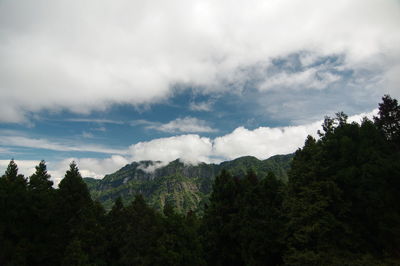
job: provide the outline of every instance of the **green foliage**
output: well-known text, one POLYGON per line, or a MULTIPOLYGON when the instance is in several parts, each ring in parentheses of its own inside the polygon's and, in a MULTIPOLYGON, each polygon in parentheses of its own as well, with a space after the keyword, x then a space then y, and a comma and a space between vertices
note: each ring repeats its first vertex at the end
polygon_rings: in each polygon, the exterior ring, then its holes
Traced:
POLYGON ((284 238, 285 220, 282 210, 282 205, 285 193, 285 185, 271 173, 265 178, 260 180, 253 170, 249 170, 244 178, 240 179, 232 177, 227 171, 222 171, 220 175, 216 177, 209 205, 203 218, 202 230, 204 249, 209 251, 206 255, 208 265, 279 265, 282 261, 282 254, 284 247, 284 238))
POLYGON ((387 258, 396 258, 398 254, 399 238, 400 210, 397 203, 400 199, 397 192, 400 188, 399 180, 400 172, 400 165, 399 154, 392 142, 393 138, 387 136, 387 128, 381 124, 385 119, 382 115, 373 122, 365 118, 361 125, 354 123, 350 124, 346 122, 347 116, 342 113, 338 113, 335 119, 327 118, 324 123, 324 133, 320 133, 321 138, 317 141, 311 137, 307 139, 304 147, 296 152, 289 175, 288 195, 285 201, 287 220, 287 251, 285 255, 285 264, 290 265, 365 265, 365 258, 371 258, 370 261, 380 261, 382 265, 386 265, 387 258))
POLYGON ((27 185, 26 180, 23 175, 18 174, 18 168, 14 160, 11 160, 4 174, 0 179, 0 212, 1 216, 0 223, 0 241, 1 245, 0 252, 0 265, 12 265, 8 262, 18 261, 22 265, 24 265, 26 258, 25 250, 27 249, 28 237, 26 225, 29 221, 29 200, 27 190, 27 185))
POLYGON ((61 264, 63 266, 86 266, 90 265, 88 256, 82 249, 81 242, 77 239, 73 239, 69 245, 67 247, 65 253, 64 258, 61 264))
POLYGON ((90 178, 84 179, 88 187, 93 198, 102 202, 106 209, 110 210, 115 199, 121 197, 124 203, 130 203, 136 194, 142 194, 151 207, 161 211, 166 201, 170 201, 178 212, 182 213, 186 213, 191 210, 202 215, 211 193, 214 177, 223 169, 227 169, 235 176, 245 176, 248 169, 252 169, 260 176, 266 176, 268 172, 272 172, 280 179, 286 182, 288 178, 287 175, 293 155, 278 155, 262 161, 250 156, 243 157, 232 161, 224 162, 218 165, 202 163, 196 166, 188 165, 176 160, 165 166, 158 168, 152 172, 145 169, 152 167, 160 162, 144 161, 127 165, 116 172, 106 176, 101 180, 97 180, 90 178))
POLYGON ((375 123, 379 129, 383 132, 387 139, 391 141, 396 144, 397 148, 400 148, 399 143, 400 145, 400 107, 398 104, 397 100, 392 98, 388 95, 384 95, 382 98, 382 103, 379 104, 379 116, 374 118, 375 123))
POLYGON ((47 167, 44 160, 42 160, 36 168, 36 172, 30 177, 29 182, 29 189, 34 190, 46 190, 50 189, 53 185, 53 183, 50 179, 51 176, 47 173, 47 167))

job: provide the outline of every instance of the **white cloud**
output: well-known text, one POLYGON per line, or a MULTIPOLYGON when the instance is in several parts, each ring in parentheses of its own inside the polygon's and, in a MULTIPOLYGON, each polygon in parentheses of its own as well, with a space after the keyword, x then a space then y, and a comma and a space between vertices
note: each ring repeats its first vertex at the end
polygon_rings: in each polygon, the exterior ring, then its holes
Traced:
MULTIPOLYGON (((31 175, 35 172, 35 166, 39 164, 40 161, 28 160, 14 160, 18 167, 18 172, 19 174, 23 174, 26 178, 27 177, 31 175)), ((0 171, 1 169, 0 176, 2 176, 3 175, 9 164, 10 160, 0 160, 0 171)))
POLYGON ((68 151, 89 152, 93 152, 113 154, 126 154, 128 150, 121 150, 104 147, 100 145, 92 144, 94 145, 87 144, 83 144, 69 143, 70 141, 59 142, 55 142, 40 138, 31 138, 23 136, 18 136, 0 135, 0 145, 6 146, 21 147, 44 149, 58 151, 68 151))
MULTIPOLYGON (((317 130, 321 130, 322 120, 311 123, 297 126, 277 127, 273 128, 269 127, 261 127, 251 130, 241 127, 236 128, 232 133, 212 139, 198 136, 200 135, 184 135, 167 138, 155 139, 148 142, 140 142, 129 147, 132 155, 132 160, 138 161, 143 160, 150 160, 171 161, 180 158, 185 161, 193 163, 200 162, 214 162, 233 159, 242 156, 252 155, 260 159, 265 159, 277 154, 288 154, 303 146, 305 140, 308 134, 318 138, 317 130)), ((364 113, 348 117, 350 122, 360 122, 364 116, 371 119, 373 115, 377 115, 377 109, 369 113, 364 113)))
POLYGON ((379 109, 374 109, 373 111, 369 112, 362 113, 355 115, 349 117, 348 120, 349 123, 355 122, 358 123, 362 123, 360 122, 364 119, 362 118, 367 118, 371 120, 373 120, 374 115, 375 116, 378 116, 379 109))
POLYGON ((92 133, 84 131, 83 133, 82 131, 82 137, 85 138, 93 138, 94 136, 92 133))
MULTIPOLYGON (((397 45, 400 41, 400 3, 396 0, 349 0, 328 1, 310 0, 300 1, 292 0, 270 1, 255 0, 223 1, 186 1, 182 0, 164 1, 87 1, 83 4, 78 1, 49 1, 39 0, 34 2, 0 1, 0 90, 0 122, 27 122, 30 113, 45 109, 58 111, 66 109, 78 113, 88 113, 94 110, 106 110, 111 104, 120 103, 137 105, 158 102, 171 95, 173 85, 181 83, 197 87, 205 87, 207 92, 241 86, 248 76, 238 71, 244 67, 250 67, 275 58, 302 51, 311 51, 318 55, 344 54, 346 68, 368 69, 372 71, 384 71, 382 87, 398 93, 398 75, 400 52, 397 45)), ((287 78, 297 80, 305 78, 294 76, 287 78)), ((330 80, 336 77, 328 76, 322 79, 330 80)))
POLYGON ((211 139, 190 134, 192 135, 184 135, 165 138, 155 139, 148 142, 140 142, 129 147, 132 155, 132 160, 138 161, 143 160, 153 160, 166 161, 168 162, 179 158, 187 162, 193 163, 200 162, 209 162, 212 154, 212 144, 211 139))
POLYGON ((310 124, 298 126, 273 128, 267 127, 262 127, 252 130, 241 127, 235 129, 232 133, 213 139, 201 137, 198 135, 184 135, 167 138, 154 139, 148 142, 140 142, 131 146, 130 149, 132 156, 132 160, 138 161, 143 160, 157 160, 169 162, 178 158, 190 163, 207 162, 214 162, 233 159, 242 156, 252 155, 260 159, 265 159, 277 154, 285 154, 293 152, 304 144, 305 139, 308 134, 317 137, 317 130, 321 129, 322 120, 310 124))
POLYGON ((147 173, 152 173, 157 169, 161 167, 166 166, 168 163, 168 161, 160 162, 162 161, 152 161, 152 163, 147 165, 145 164, 140 164, 138 167, 138 169, 140 169, 147 173))
POLYGON ((206 121, 196 118, 188 116, 183 118, 178 118, 169 122, 163 124, 163 123, 145 120, 142 119, 138 120, 134 120, 129 123, 132 126, 143 126, 147 129, 150 129, 163 132, 172 133, 203 133, 216 132, 217 130, 210 127, 206 121))
POLYGON ((292 73, 282 72, 266 79, 259 87, 260 90, 277 89, 287 88, 292 89, 302 89, 306 88, 315 89, 324 89, 329 85, 339 80, 341 76, 328 72, 319 72, 317 68, 309 68, 309 69, 299 72, 292 73))
POLYGON ((134 120, 129 122, 130 125, 133 126, 138 126, 143 125, 148 127, 152 127, 155 126, 160 125, 160 123, 146 120, 144 119, 140 119, 138 120, 134 120))
POLYGON ((89 123, 106 124, 124 124, 124 122, 115 120, 101 119, 95 119, 77 118, 72 118, 70 119, 66 119, 63 121, 74 122, 80 122, 89 123))
POLYGON ((213 101, 206 101, 204 102, 191 102, 189 106, 190 110, 195 111, 204 111, 208 112, 212 110, 213 101))
MULTIPOLYGON (((82 177, 103 178, 107 174, 112 173, 119 169, 130 162, 126 158, 119 155, 112 155, 111 157, 103 159, 93 158, 67 158, 63 160, 54 162, 46 162, 47 168, 55 187, 57 187, 62 178, 64 177, 66 172, 69 168, 69 164, 74 160, 77 164, 82 177)), ((26 177, 31 176, 35 172, 35 168, 39 163, 39 161, 29 160, 14 160, 18 167, 18 173, 22 174, 26 177)), ((11 160, 0 160, 0 176, 3 175, 10 161, 11 160)))
POLYGON ((214 140, 214 151, 215 155, 228 159, 232 159, 243 156, 251 155, 261 159, 265 159, 277 154, 286 154, 294 152, 295 150, 303 145, 307 135, 312 135, 316 136, 317 131, 320 127, 321 123, 320 121, 312 124, 301 126, 297 126, 277 128, 261 127, 251 130, 241 127, 237 128, 231 133, 225 136, 219 137, 214 140))
POLYGON ((185 117, 183 118, 178 118, 165 124, 155 125, 150 126, 146 127, 149 128, 164 132, 173 133, 205 133, 214 132, 218 131, 214 129, 209 126, 206 121, 201 120, 193 117, 185 117))

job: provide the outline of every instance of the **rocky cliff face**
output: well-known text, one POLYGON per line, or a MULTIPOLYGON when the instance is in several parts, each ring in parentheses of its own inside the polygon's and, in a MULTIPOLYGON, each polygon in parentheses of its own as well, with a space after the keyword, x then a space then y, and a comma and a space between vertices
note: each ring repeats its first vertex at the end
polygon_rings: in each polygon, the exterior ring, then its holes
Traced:
POLYGON ((269 172, 273 172, 278 178, 287 181, 287 174, 293 155, 289 155, 280 155, 274 156, 266 160, 259 160, 254 157, 248 156, 225 162, 218 164, 211 164, 201 163, 197 165, 192 165, 186 164, 178 160, 173 161, 166 165, 158 161, 142 161, 129 164, 112 174, 106 175, 103 179, 99 180, 88 178, 84 178, 87 184, 93 198, 103 203, 106 209, 110 209, 115 199, 120 196, 126 203, 131 201, 136 194, 140 193, 145 197, 149 204, 156 208, 161 209, 167 201, 173 204, 178 211, 186 212, 190 210, 201 211, 204 204, 206 202, 211 191, 214 178, 222 169, 226 169, 231 172, 234 176, 242 176, 246 173, 248 169, 253 169, 261 179, 269 172))

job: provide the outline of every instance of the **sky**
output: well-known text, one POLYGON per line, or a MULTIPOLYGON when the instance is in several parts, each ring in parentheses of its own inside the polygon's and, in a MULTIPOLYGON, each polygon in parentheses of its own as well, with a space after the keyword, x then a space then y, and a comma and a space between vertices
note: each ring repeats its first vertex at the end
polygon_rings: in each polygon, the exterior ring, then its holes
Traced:
POLYGON ((83 176, 100 178, 133 161, 158 160, 166 163, 179 158, 187 163, 218 162, 248 155, 263 159, 274 155, 291 153, 303 145, 307 135, 316 136, 324 117, 343 111, 356 122, 364 116, 373 117, 383 94, 400 99, 400 0, 342 0, 332 1, 310 0, 240 0, 234 1, 206 0, 138 1, 116 0, 58 1, 0 0, 0 172, 4 171, 10 159, 14 158, 23 174, 30 175, 40 160, 45 159, 55 183, 62 178, 71 160, 76 161, 83 176))

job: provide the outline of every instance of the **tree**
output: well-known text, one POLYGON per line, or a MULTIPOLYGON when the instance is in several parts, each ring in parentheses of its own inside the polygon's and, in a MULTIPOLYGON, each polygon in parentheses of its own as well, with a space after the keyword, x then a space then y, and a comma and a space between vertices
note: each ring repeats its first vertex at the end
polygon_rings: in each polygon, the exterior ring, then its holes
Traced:
POLYGON ((57 199, 56 217, 58 226, 57 231, 58 240, 55 249, 55 253, 59 252, 58 257, 62 257, 67 244, 76 238, 80 241, 85 252, 90 248, 89 246, 84 244, 92 240, 84 237, 88 230, 95 220, 93 219, 94 211, 93 201, 92 201, 87 187, 82 178, 78 168, 75 162, 70 163, 70 169, 66 172, 65 176, 61 181, 56 195, 57 199))
POLYGON ((237 199, 239 195, 240 187, 238 179, 234 179, 227 170, 223 170, 215 179, 212 193, 210 199, 210 205, 206 210, 203 219, 202 231, 204 236, 203 244, 206 251, 206 258, 208 265, 244 265, 241 256, 241 252, 239 243, 240 237, 240 226, 238 216, 239 211, 237 203, 238 203, 237 199))
POLYGON ((122 201, 121 197, 118 197, 115 201, 113 206, 109 213, 107 214, 106 219, 105 234, 107 246, 106 249, 106 259, 107 265, 119 265, 122 255, 122 248, 126 245, 124 240, 126 232, 128 221, 125 208, 122 201))
POLYGON ((85 266, 94 265, 89 263, 89 258, 87 254, 83 251, 82 246, 80 240, 76 239, 73 239, 68 245, 65 251, 65 253, 63 259, 61 263, 62 266, 85 266))
POLYGON ((23 175, 18 174, 18 167, 12 158, 4 174, 0 179, 0 212, 1 216, 0 223, 0 241, 1 245, 0 252, 0 265, 10 265, 14 262, 18 262, 23 263, 26 259, 26 254, 25 250, 29 248, 29 242, 27 238, 28 233, 27 232, 28 228, 26 225, 29 221, 28 195, 27 193, 26 180, 23 175))
POLYGON ((379 104, 379 108, 378 117, 374 117, 374 121, 377 127, 382 131, 386 138, 395 144, 398 150, 400 147, 400 107, 398 104, 397 100, 392 98, 389 95, 385 95, 381 98, 383 102, 379 104))
POLYGON ((23 175, 19 174, 18 173, 18 167, 16 163, 15 164, 14 159, 12 159, 9 164, 7 168, 3 177, 9 182, 12 183, 16 184, 17 186, 24 187, 26 186, 26 180, 23 175))
POLYGON ((29 221, 30 225, 28 233, 29 239, 31 244, 30 249, 25 252, 30 263, 37 265, 49 265, 53 264, 57 261, 49 250, 55 241, 52 222, 54 218, 53 213, 55 209, 55 191, 52 187, 53 183, 50 179, 51 177, 47 172, 46 162, 42 160, 36 167, 35 173, 31 175, 28 185, 29 207, 29 221))
POLYGON ((28 186, 31 190, 46 190, 50 189, 53 185, 53 183, 50 179, 51 177, 47 172, 47 168, 46 164, 44 160, 42 160, 39 164, 39 165, 35 167, 36 171, 30 178, 28 186))
POLYGON ((161 216, 147 205, 142 195, 136 195, 134 200, 126 209, 126 214, 127 224, 123 239, 124 246, 121 248, 122 256, 120 261, 121 265, 161 265, 159 253, 160 253, 159 244, 159 239, 163 232, 161 216))
POLYGON ((327 118, 324 124, 324 132, 319 134, 321 138, 317 141, 309 136, 304 147, 296 152, 289 175, 288 194, 284 204, 287 217, 287 251, 285 255, 285 264, 290 265, 355 265, 364 264, 367 260, 372 265, 378 261, 384 263, 388 259, 396 259, 399 255, 398 249, 400 236, 400 209, 397 204, 400 200, 398 193, 400 186, 399 178, 400 174, 400 163, 399 156, 393 148, 392 138, 387 138, 378 127, 368 119, 364 119, 361 125, 354 123, 349 124, 346 120, 346 115, 339 113, 335 119, 327 118))
POLYGON ((290 265, 330 265, 337 255, 334 255, 337 247, 335 240, 340 238, 343 231, 343 225, 337 217, 336 204, 341 204, 340 191, 332 178, 329 176, 324 175, 324 165, 321 164, 321 148, 319 144, 316 140, 309 136, 306 141, 303 149, 297 151, 292 163, 292 168, 289 173, 288 196, 285 201, 285 205, 287 216, 287 251, 285 255, 285 264, 290 265))
POLYGON ((243 181, 245 187, 245 191, 241 199, 239 214, 240 220, 240 239, 242 255, 245 265, 280 265, 282 262, 282 255, 284 248, 284 237, 285 221, 282 208, 283 199, 285 194, 284 189, 284 185, 281 181, 277 180, 274 174, 270 173, 259 182, 254 172, 250 171, 243 181))

